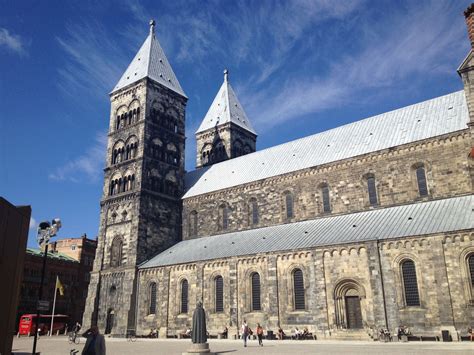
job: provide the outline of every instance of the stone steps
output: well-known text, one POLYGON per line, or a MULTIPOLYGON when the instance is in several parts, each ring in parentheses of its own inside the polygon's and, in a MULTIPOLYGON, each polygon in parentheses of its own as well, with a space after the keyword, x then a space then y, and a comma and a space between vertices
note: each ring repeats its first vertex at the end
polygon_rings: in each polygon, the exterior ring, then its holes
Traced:
POLYGON ((371 341, 375 340, 368 334, 363 330, 337 330, 339 331, 332 332, 330 338, 328 339, 335 340, 360 340, 371 341))

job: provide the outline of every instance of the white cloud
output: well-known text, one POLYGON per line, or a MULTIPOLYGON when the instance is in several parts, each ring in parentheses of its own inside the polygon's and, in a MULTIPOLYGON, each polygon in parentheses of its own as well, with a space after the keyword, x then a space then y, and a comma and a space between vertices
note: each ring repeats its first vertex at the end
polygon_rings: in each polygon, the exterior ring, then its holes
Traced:
POLYGON ((32 217, 30 219, 29 229, 32 229, 33 230, 37 228, 38 224, 36 220, 32 217))
POLYGON ((56 181, 89 182, 96 182, 101 176, 102 169, 104 165, 105 151, 106 153, 107 135, 104 133, 97 133, 94 144, 81 155, 65 164, 55 169, 55 171, 49 174, 49 179, 56 181))
POLYGON ((25 41, 18 35, 16 35, 12 33, 8 30, 4 28, 0 28, 0 47, 2 46, 7 48, 7 49, 20 55, 24 55, 26 54, 25 45, 25 41))

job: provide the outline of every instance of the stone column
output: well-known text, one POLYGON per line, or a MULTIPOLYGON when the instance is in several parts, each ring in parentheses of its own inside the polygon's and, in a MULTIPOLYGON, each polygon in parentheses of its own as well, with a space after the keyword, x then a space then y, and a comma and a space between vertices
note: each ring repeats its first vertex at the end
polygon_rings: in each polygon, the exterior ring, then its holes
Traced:
POLYGON ((267 329, 278 329, 279 319, 279 299, 278 288, 277 265, 277 259, 276 255, 269 255, 267 259, 268 271, 267 289, 268 295, 268 322, 267 329))

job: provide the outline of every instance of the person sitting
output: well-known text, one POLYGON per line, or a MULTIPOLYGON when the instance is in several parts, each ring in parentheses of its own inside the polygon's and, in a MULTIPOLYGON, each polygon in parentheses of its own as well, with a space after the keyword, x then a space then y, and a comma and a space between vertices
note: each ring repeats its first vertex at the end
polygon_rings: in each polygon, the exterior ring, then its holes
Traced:
POLYGON ((471 343, 474 339, 474 332, 472 328, 470 327, 469 326, 468 331, 467 329, 470 339, 471 343))
POLYGON ((303 332, 301 336, 304 340, 308 335, 309 337, 309 332, 307 327, 304 327, 303 332))
POLYGON ((150 332, 148 336, 150 338, 158 338, 158 332, 156 328, 152 328, 151 327, 150 332))
POLYGON ((279 340, 283 340, 283 339, 285 335, 285 334, 282 328, 280 327, 279 326, 278 332, 278 336, 279 340))
POLYGON ((192 330, 189 328, 186 329, 180 334, 182 338, 190 338, 192 334, 192 330))
POLYGON ((295 328, 294 335, 294 339, 297 340, 301 338, 302 333, 296 326, 295 328))
POLYGON ((227 339, 228 337, 228 329, 226 325, 222 333, 221 334, 223 339, 227 339))

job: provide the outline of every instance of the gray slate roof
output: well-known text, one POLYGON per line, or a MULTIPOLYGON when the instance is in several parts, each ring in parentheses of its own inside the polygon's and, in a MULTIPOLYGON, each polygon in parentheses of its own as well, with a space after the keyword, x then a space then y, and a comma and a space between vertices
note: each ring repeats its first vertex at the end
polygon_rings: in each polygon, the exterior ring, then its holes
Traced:
POLYGON ((224 73, 224 81, 212 103, 206 115, 196 133, 200 133, 216 126, 231 122, 244 129, 256 135, 256 133, 252 126, 231 85, 228 79, 227 69, 224 73))
POLYGON ((467 129, 468 115, 464 92, 460 91, 372 117, 270 148, 215 164, 207 168, 196 170, 186 174, 186 192, 183 198, 195 196, 275 176, 393 147, 441 135, 460 130, 467 129))
POLYGON ((171 67, 160 44, 155 35, 154 24, 150 27, 150 33, 132 61, 114 88, 112 92, 119 90, 146 77, 147 77, 155 81, 177 93, 185 97, 186 96, 171 67))
POLYGON ((329 217, 320 218, 313 220, 280 225, 201 238, 183 241, 163 252, 141 265, 141 269, 153 267, 224 258, 270 252, 308 248, 327 245, 331 245, 373 240, 380 240, 470 229, 474 229, 474 195, 465 196, 393 207, 329 217))

